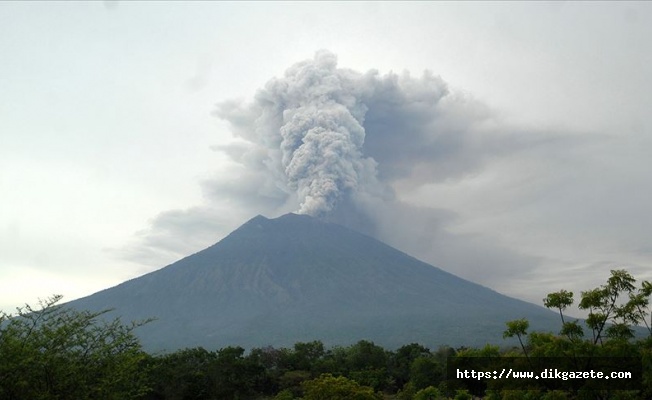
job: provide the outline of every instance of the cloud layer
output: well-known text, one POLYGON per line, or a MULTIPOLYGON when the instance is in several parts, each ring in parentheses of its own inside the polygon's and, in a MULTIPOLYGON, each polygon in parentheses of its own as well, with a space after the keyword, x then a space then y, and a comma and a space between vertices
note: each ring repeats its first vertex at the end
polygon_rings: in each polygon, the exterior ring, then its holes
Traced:
MULTIPOLYGON (((320 50, 313 58, 290 66, 282 77, 273 79, 257 92, 251 102, 230 100, 218 104, 213 115, 227 122, 234 139, 230 144, 213 148, 229 161, 229 167, 201 184, 207 204, 161 214, 128 253, 129 258, 163 249, 176 251, 179 257, 207 246, 255 214, 273 217, 289 212, 307 213, 357 229, 451 272, 502 291, 527 298, 538 281, 566 283, 560 271, 573 275, 584 290, 587 276, 597 276, 596 285, 615 263, 623 263, 635 269, 650 256, 641 237, 629 242, 633 252, 614 244, 610 254, 592 251, 615 241, 608 222, 628 221, 627 227, 642 235, 648 230, 639 219, 645 207, 636 195, 629 210, 610 203, 621 198, 616 192, 637 187, 649 193, 650 179, 630 162, 619 166, 632 150, 650 143, 643 134, 632 132, 626 144, 614 135, 508 126, 487 106, 463 91, 451 89, 441 78, 426 70, 419 78, 406 73, 358 72, 338 67, 335 54, 320 50), (179 237, 192 237, 197 239, 178 241, 179 237), (628 172, 631 182, 622 179, 628 172)), ((615 235, 620 242, 631 239, 627 231, 615 235)), ((538 303, 539 293, 529 299, 538 303)))

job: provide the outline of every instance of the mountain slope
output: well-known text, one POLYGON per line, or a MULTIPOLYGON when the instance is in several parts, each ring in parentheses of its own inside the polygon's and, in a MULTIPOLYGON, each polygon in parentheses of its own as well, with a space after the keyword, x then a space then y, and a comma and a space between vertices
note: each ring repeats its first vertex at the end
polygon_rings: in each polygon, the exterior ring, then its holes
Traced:
POLYGON ((73 307, 96 310, 111 308, 126 321, 154 317, 159 319, 139 329, 139 334, 146 348, 153 350, 172 350, 182 347, 201 346, 218 349, 227 345, 256 346, 288 346, 298 341, 321 340, 330 345, 351 343, 366 338, 390 348, 413 342, 435 345, 480 345, 487 342, 500 343, 506 320, 526 317, 538 329, 557 329, 557 316, 544 308, 499 294, 489 289, 462 279, 420 261, 365 235, 304 215, 287 214, 274 220, 258 216, 247 222, 217 244, 159 270, 70 303, 73 307))

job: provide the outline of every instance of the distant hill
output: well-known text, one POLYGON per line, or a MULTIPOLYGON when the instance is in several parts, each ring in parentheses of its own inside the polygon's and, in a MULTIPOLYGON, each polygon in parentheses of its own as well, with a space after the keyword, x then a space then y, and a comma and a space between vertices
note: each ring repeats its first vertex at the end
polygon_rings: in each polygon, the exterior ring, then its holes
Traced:
POLYGON ((485 287, 460 278, 418 260, 379 241, 346 228, 304 215, 288 214, 275 219, 256 216, 215 245, 161 269, 67 304, 80 309, 100 310, 110 308, 125 321, 156 317, 155 321, 137 330, 146 349, 171 351, 185 347, 203 346, 214 350, 229 345, 239 345, 246 348, 265 346, 289 346, 299 341, 322 340, 326 345, 349 344, 366 338, 390 349, 413 342, 434 346, 442 344, 475 346, 490 343, 501 344, 506 321, 518 318, 528 318, 536 330, 559 330, 558 316, 545 308, 502 295, 485 287))

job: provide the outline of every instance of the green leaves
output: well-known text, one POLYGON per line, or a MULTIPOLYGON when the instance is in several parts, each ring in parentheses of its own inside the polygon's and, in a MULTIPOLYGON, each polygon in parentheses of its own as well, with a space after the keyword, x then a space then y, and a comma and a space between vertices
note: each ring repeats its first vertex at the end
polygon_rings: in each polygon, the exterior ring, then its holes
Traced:
POLYGON ((582 298, 579 305, 579 309, 590 310, 586 322, 587 326, 592 329, 594 343, 602 342, 604 336, 613 339, 628 339, 634 337, 634 332, 631 326, 644 322, 652 336, 652 329, 645 319, 649 312, 649 298, 652 293, 652 285, 646 281, 642 282, 642 287, 636 291, 635 278, 625 270, 612 270, 606 285, 582 293, 582 298))
POLYGON ((635 278, 625 270, 611 270, 611 275, 608 280, 606 288, 609 290, 610 294, 618 295, 623 292, 632 292, 635 288, 634 282, 636 282, 635 278))
POLYGON ((444 398, 440 391, 436 388, 432 386, 429 386, 425 388, 418 391, 414 396, 414 400, 438 400, 444 398))
POLYGON ((560 334, 566 336, 572 341, 581 339, 584 335, 583 328, 579 325, 578 321, 573 321, 571 322, 564 322, 561 329, 560 334))
POLYGON ((515 336, 520 337, 527 334, 527 330, 529 327, 529 322, 525 319, 521 319, 510 321, 506 323, 508 329, 503 333, 503 337, 510 338, 515 336))
POLYGON ((527 334, 527 330, 529 327, 529 322, 525 319, 516 320, 510 321, 506 323, 508 329, 502 334, 504 338, 512 337, 516 336, 523 351, 527 358, 527 351, 523 342, 522 337, 527 334))
MULTIPOLYGON (((543 301, 545 307, 550 308, 555 308, 559 310, 561 320, 564 327, 566 323, 564 318, 563 311, 568 307, 572 305, 574 301, 573 296, 573 292, 569 292, 565 290, 561 290, 561 291, 553 293, 548 294, 546 298, 543 301)), ((576 338, 578 330, 570 327, 566 330, 562 329, 563 335, 564 334, 570 339, 576 338)), ((581 331, 579 336, 582 335, 581 331)))
POLYGON ((3 316, 4 321, 0 327, 0 398, 35 399, 61 398, 66 399, 130 399, 147 392, 146 377, 140 366, 146 356, 132 331, 142 323, 122 325, 118 319, 107 323, 101 318, 107 311, 100 312, 76 311, 57 305, 63 296, 55 295, 39 302, 39 307, 35 309, 28 305, 17 309, 17 316, 3 316))
POLYGON ((643 323, 647 329, 652 338, 652 313, 650 313, 649 304, 652 293, 652 284, 648 281, 643 281, 640 289, 638 289, 637 293, 630 293, 630 300, 627 304, 630 306, 632 318, 629 320, 633 323, 638 324, 643 323))
MULTIPOLYGON (((551 293, 542 301, 545 307, 558 310, 563 324, 559 333, 563 337, 553 337, 545 343, 535 343, 534 337, 530 337, 530 349, 534 354, 550 356, 555 355, 559 356, 589 354, 596 354, 596 346, 600 346, 602 350, 607 351, 604 347, 609 342, 619 341, 626 342, 635 337, 634 326, 643 323, 649 331, 652 339, 652 315, 650 315, 650 297, 652 293, 652 283, 644 280, 637 290, 635 278, 625 270, 612 270, 606 284, 581 292, 581 297, 578 305, 579 309, 589 311, 584 323, 591 331, 592 336, 588 341, 584 337, 584 329, 579 321, 566 321, 563 312, 574 303, 573 293, 565 290, 551 293)), ((504 337, 517 337, 526 356, 528 355, 522 341, 528 327, 527 321, 522 319, 508 322, 504 337)), ((543 336, 535 332, 536 340, 540 340, 543 336)))
POLYGON ((581 292, 581 300, 579 304, 579 308, 583 310, 599 309, 603 309, 607 307, 608 303, 609 291, 603 287, 601 288, 597 288, 590 290, 581 292))
POLYGON ((563 311, 569 306, 573 304, 573 292, 569 292, 565 290, 561 290, 561 291, 553 293, 548 294, 546 298, 543 301, 545 307, 550 308, 555 308, 563 311))
POLYGON ((324 374, 316 379, 303 382, 304 393, 303 400, 381 400, 382 396, 374 392, 372 388, 359 385, 358 383, 343 376, 335 377, 330 374, 324 374))

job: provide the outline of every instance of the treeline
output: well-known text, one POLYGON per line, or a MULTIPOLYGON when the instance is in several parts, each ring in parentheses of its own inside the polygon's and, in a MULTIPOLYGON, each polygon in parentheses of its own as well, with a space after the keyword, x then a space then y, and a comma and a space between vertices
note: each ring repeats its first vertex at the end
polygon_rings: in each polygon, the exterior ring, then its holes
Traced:
POLYGON ((455 350, 444 346, 433 352, 420 344, 410 344, 393 351, 389 351, 369 341, 362 340, 351 346, 326 349, 321 341, 297 343, 291 348, 256 348, 247 353, 241 347, 228 347, 214 352, 201 348, 181 350, 174 353, 150 358, 147 368, 150 372, 151 392, 144 398, 153 400, 164 399, 299 399, 337 399, 341 398, 370 399, 383 399, 382 395, 397 395, 401 399, 412 399, 416 393, 431 386, 436 387, 445 379, 446 358, 455 354, 455 350), (341 396, 323 397, 327 387, 341 396), (311 391, 320 393, 316 398, 311 391))
POLYGON ((363 340, 351 346, 326 349, 322 342, 297 343, 291 348, 255 348, 248 352, 240 347, 228 347, 217 350, 198 348, 180 350, 169 354, 153 355, 145 353, 133 331, 146 321, 124 325, 118 320, 106 321, 103 317, 105 312, 94 313, 69 309, 57 304, 62 296, 54 296, 41 302, 38 308, 27 306, 12 316, 0 314, 0 399, 5 400, 70 400, 135 399, 143 400, 238 399, 382 399, 385 394, 400 399, 411 399, 418 394, 429 393, 444 380, 446 359, 457 352, 445 346, 433 351, 419 344, 410 344, 390 352, 370 341, 363 340))
POLYGON ((198 348, 180 350, 173 353, 153 355, 144 352, 133 331, 146 321, 124 325, 118 320, 106 321, 103 313, 80 312, 57 305, 61 297, 57 296, 41 301, 39 308, 25 307, 12 316, 0 313, 0 399, 5 400, 188 400, 192 399, 343 400, 501 399, 554 400, 577 399, 652 399, 652 324, 649 305, 652 284, 644 282, 637 288, 634 278, 625 271, 615 270, 605 285, 582 293, 579 308, 589 311, 586 321, 570 320, 563 312, 574 303, 573 293, 562 290, 547 296, 543 305, 559 311, 561 326, 559 333, 528 332, 529 323, 525 320, 508 321, 504 337, 517 337, 521 348, 501 349, 488 345, 483 348, 458 348, 442 347, 432 350, 414 342, 391 351, 364 339, 351 346, 327 348, 319 341, 297 343, 289 348, 255 348, 247 352, 242 347, 228 347, 217 350, 198 348), (632 390, 585 390, 581 387, 554 391, 533 380, 527 387, 520 382, 501 380, 466 382, 451 379, 446 373, 447 360, 473 360, 479 357, 496 360, 518 357, 529 362, 538 357, 591 360, 607 357, 629 357, 641 360, 643 377, 638 387, 624 388, 632 390), (645 325, 645 336, 638 335, 634 325, 645 325))

